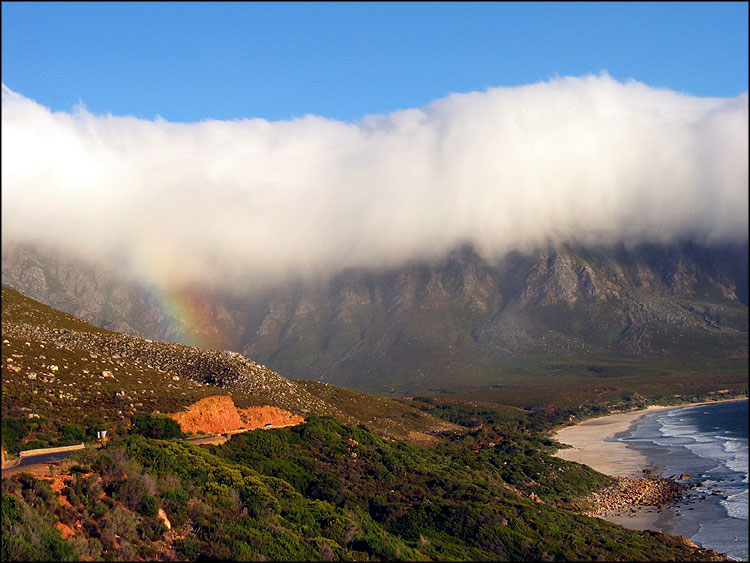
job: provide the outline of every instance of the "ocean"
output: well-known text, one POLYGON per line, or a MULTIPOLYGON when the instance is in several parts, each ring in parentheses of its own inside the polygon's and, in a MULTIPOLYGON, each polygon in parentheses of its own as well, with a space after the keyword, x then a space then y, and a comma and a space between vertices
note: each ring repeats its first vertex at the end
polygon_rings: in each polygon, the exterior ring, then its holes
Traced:
POLYGON ((702 485, 689 490, 687 499, 677 506, 667 509, 656 522, 654 527, 662 531, 687 536, 700 546, 726 553, 733 560, 748 561, 748 401, 744 400, 684 407, 656 412, 643 417, 628 431, 617 435, 613 439, 624 442, 641 452, 650 460, 652 473, 680 480, 683 475, 689 476, 691 482, 702 485))

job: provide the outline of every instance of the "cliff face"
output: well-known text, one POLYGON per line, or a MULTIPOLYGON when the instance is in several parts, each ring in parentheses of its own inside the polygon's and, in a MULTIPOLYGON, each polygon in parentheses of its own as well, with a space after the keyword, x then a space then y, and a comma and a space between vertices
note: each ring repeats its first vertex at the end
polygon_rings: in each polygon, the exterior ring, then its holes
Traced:
POLYGON ((250 430, 264 427, 268 424, 279 427, 295 425, 305 421, 303 417, 273 406, 263 406, 238 409, 230 396, 215 396, 205 398, 190 406, 188 412, 174 413, 168 415, 179 424, 183 432, 190 432, 195 433, 202 431, 208 434, 216 434, 245 429, 250 430))

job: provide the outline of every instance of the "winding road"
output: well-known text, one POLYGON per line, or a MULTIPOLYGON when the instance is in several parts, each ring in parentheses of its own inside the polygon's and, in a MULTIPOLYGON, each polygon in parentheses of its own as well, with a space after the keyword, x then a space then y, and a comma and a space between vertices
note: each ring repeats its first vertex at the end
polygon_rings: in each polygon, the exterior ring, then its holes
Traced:
POLYGON ((70 455, 73 451, 65 451, 63 452, 43 453, 35 455, 26 456, 18 459, 15 465, 2 469, 2 474, 3 476, 17 473, 36 465, 46 465, 58 462, 70 455))

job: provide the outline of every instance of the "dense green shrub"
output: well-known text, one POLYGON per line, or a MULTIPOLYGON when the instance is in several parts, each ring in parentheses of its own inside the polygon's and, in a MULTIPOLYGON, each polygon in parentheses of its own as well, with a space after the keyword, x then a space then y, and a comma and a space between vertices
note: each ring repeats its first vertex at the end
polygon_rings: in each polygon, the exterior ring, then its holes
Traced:
POLYGON ((73 546, 64 541, 57 530, 29 505, 19 498, 7 493, 2 493, 2 545, 0 554, 3 561, 75 561, 80 559, 73 546))
MULTIPOLYGON (((75 552, 88 558, 110 560, 159 558, 156 540, 164 537, 165 525, 155 517, 160 506, 182 538, 173 545, 178 558, 193 560, 366 560, 572 560, 611 559, 688 560, 697 558, 680 543, 670 544, 668 535, 650 537, 559 508, 567 506, 574 498, 608 482, 608 478, 590 469, 549 456, 555 443, 534 430, 530 416, 505 413, 489 418, 484 411, 463 406, 459 412, 444 408, 445 415, 478 424, 464 435, 431 450, 381 438, 361 428, 351 428, 327 417, 310 416, 306 424, 290 428, 243 433, 218 446, 197 446, 177 441, 153 440, 137 434, 116 438, 101 449, 76 452, 70 458, 80 466, 64 492, 74 506, 65 510, 78 518, 89 541, 71 540, 71 553, 57 552, 62 559, 75 552), (528 497, 533 491, 545 501, 539 504, 528 497), (86 477, 80 471, 89 468, 96 474, 86 477)), ((48 485, 24 474, 3 480, 2 491, 16 500, 3 503, 3 553, 21 559, 40 558, 39 540, 31 541, 20 528, 6 527, 5 522, 32 522, 35 513, 62 514, 48 485)), ((154 417, 147 417, 139 428, 148 433, 154 417)), ((432 409, 438 402, 425 402, 432 409)))
POLYGON ((109 543, 114 543, 118 537, 123 540, 130 541, 136 538, 137 532, 137 520, 134 514, 127 509, 117 505, 109 514, 103 526, 101 535, 102 539, 109 543))
POLYGON ((83 423, 86 427, 86 436, 91 440, 97 439, 97 433, 103 431, 107 430, 107 425, 102 421, 93 418, 89 418, 83 423))
POLYGON ((23 445, 21 441, 28 433, 29 429, 27 421, 22 418, 16 418, 3 416, 1 421, 2 425, 2 443, 9 453, 16 453, 21 450, 23 445))
POLYGON ((162 501, 162 507, 168 515, 170 521, 173 526, 177 527, 183 524, 187 519, 187 508, 189 500, 189 496, 187 492, 181 488, 170 489, 163 492, 161 497, 162 501))
POLYGON ((86 438, 86 434, 83 428, 76 424, 69 424, 61 427, 61 437, 60 441, 63 442, 80 443, 86 438))
POLYGON ((167 416, 163 415, 137 414, 133 420, 133 428, 135 433, 142 435, 148 438, 165 439, 182 438, 184 436, 177 422, 167 416))
POLYGON ((188 536, 184 538, 176 541, 175 546, 179 555, 186 560, 195 560, 199 552, 199 547, 198 540, 192 536, 188 536))

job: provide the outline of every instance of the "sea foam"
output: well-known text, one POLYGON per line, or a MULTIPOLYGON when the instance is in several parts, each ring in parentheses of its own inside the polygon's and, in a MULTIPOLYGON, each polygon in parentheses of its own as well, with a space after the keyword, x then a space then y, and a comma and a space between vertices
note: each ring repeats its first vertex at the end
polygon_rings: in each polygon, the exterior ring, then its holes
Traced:
POLYGON ((727 402, 693 406, 658 412, 645 416, 621 441, 632 444, 636 449, 643 449, 664 476, 690 474, 696 496, 687 510, 675 515, 672 521, 674 532, 690 536, 697 544, 728 554, 731 559, 748 560, 748 467, 747 402, 727 402))
POLYGON ((726 500, 722 500, 721 503, 730 517, 744 520, 748 520, 748 490, 746 489, 730 496, 726 500))

